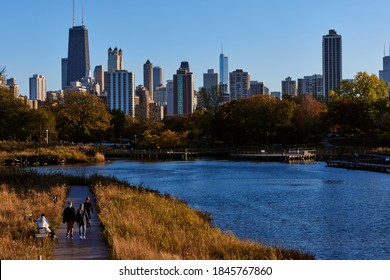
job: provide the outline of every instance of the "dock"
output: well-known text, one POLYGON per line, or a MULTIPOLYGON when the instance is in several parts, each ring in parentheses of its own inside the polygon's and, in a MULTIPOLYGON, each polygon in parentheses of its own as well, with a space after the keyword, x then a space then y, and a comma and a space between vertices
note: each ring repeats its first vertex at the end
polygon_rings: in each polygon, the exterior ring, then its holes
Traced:
POLYGON ((316 158, 316 154, 310 151, 288 151, 290 152, 280 153, 268 153, 264 152, 256 153, 241 153, 231 154, 231 158, 238 160, 254 160, 258 161, 281 162, 289 162, 306 161, 315 160, 316 158))
POLYGON ((326 162, 328 167, 345 168, 345 169, 360 170, 370 171, 381 172, 390 173, 390 164, 369 163, 367 162, 351 161, 335 160, 331 160, 326 162))

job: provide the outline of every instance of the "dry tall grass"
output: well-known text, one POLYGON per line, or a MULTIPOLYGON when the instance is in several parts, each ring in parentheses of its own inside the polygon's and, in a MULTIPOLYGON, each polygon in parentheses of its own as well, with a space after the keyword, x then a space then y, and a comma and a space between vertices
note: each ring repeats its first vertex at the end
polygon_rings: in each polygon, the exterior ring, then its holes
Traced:
POLYGON ((47 241, 42 249, 38 243, 34 238, 36 231, 36 225, 35 220, 41 213, 45 213, 52 227, 56 229, 61 221, 62 207, 62 202, 66 197, 67 188, 63 185, 56 183, 61 181, 56 175, 44 176, 34 173, 24 173, 16 171, 7 171, 1 173, 0 180, 0 199, 1 203, 0 212, 0 259, 5 260, 22 260, 37 259, 39 254, 43 256, 43 259, 53 259, 53 242, 47 241), (58 196, 58 201, 57 205, 54 204, 53 199, 54 194, 58 196))
POLYGON ((217 228, 211 226, 208 215, 193 210, 184 203, 172 198, 164 196, 139 188, 132 188, 123 183, 118 182, 109 184, 105 183, 96 183, 93 187, 100 212, 99 216, 104 227, 104 231, 112 250, 112 258, 117 259, 227 259, 313 259, 312 255, 303 253, 293 250, 265 246, 259 243, 241 240, 231 234, 222 232, 217 228))

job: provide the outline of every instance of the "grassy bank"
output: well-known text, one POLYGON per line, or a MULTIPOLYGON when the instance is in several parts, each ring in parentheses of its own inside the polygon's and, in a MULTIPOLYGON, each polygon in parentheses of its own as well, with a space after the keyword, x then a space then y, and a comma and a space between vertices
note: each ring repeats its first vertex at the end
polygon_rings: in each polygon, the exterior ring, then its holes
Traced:
POLYGON ((93 189, 99 209, 99 216, 104 226, 104 232, 110 244, 113 259, 202 259, 229 260, 240 259, 244 260, 257 259, 313 259, 312 255, 293 250, 267 246, 251 241, 243 241, 232 235, 210 225, 210 216, 204 213, 189 208, 185 203, 169 197, 160 195, 155 192, 129 186, 125 183, 108 181, 94 183, 93 189))
POLYGON ((36 231, 36 225, 35 220, 41 213, 45 213, 52 227, 56 229, 61 221, 62 209, 62 203, 66 196, 67 188, 65 183, 58 183, 65 181, 60 176, 54 175, 40 175, 36 173, 26 173, 13 170, 9 171, 1 172, 0 181, 0 199, 1 203, 0 212, 0 259, 5 260, 24 260, 37 259, 39 253, 45 259, 53 259, 53 243, 47 241, 42 249, 34 238, 36 231), (55 206, 53 199, 54 194, 58 196, 58 202, 55 206))
POLYGON ((4 149, 0 151, 0 158, 2 163, 9 165, 44 165, 63 164, 70 163, 68 164, 81 163, 89 163, 104 162, 105 159, 103 154, 97 152, 89 146, 62 146, 57 146, 29 148, 21 150, 13 148, 4 149))
POLYGON ((103 226, 104 236, 107 240, 110 247, 112 259, 214 259, 218 260, 227 259, 313 259, 312 255, 294 250, 266 246, 256 242, 240 240, 232 234, 211 226, 211 216, 205 213, 191 209, 183 202, 168 196, 163 196, 156 192, 139 187, 134 187, 114 179, 98 176, 93 176, 88 178, 53 174, 44 175, 29 171, 15 170, 0 172, 0 200, 3 204, 0 208, 0 259, 7 260, 37 259, 38 254, 42 255, 44 259, 52 259, 54 244, 48 241, 40 251, 38 244, 33 238, 36 231, 35 219, 44 212, 55 230, 61 222, 63 206, 65 201, 69 184, 90 184, 95 194, 95 198, 98 208, 98 214, 103 226), (58 195, 58 203, 54 204, 52 199, 54 195, 58 195))

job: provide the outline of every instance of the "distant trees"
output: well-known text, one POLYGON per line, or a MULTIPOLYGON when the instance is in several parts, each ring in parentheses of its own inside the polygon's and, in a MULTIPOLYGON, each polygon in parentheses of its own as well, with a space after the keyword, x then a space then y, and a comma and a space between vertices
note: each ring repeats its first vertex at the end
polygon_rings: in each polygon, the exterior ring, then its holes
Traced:
POLYGON ((240 144, 254 142, 267 144, 271 141, 283 141, 280 136, 283 135, 283 129, 287 129, 291 127, 291 123, 295 107, 295 103, 288 101, 281 101, 271 96, 259 95, 251 98, 238 100, 227 103, 220 108, 216 113, 213 125, 213 131, 218 138, 226 142, 240 144))
POLYGON ((374 76, 360 71, 352 81, 343 81, 337 90, 330 93, 330 101, 326 104, 320 102, 311 96, 307 95, 281 100, 265 95, 258 95, 250 98, 232 101, 221 105, 222 99, 217 88, 210 91, 201 88, 198 94, 198 109, 190 116, 166 116, 164 120, 159 122, 134 118, 118 110, 108 111, 102 100, 94 95, 77 92, 68 92, 54 101, 47 101, 43 107, 37 110, 30 109, 23 100, 17 98, 5 87, 0 87, 0 140, 27 140, 45 142, 47 130, 50 141, 59 140, 78 142, 99 141, 105 139, 113 141, 127 140, 133 143, 134 147, 151 148, 162 148, 196 146, 209 146, 218 143, 230 145, 241 145, 252 144, 257 145, 318 143, 325 133, 330 130, 353 136, 357 144, 390 146, 390 103, 388 97, 388 85, 374 76))

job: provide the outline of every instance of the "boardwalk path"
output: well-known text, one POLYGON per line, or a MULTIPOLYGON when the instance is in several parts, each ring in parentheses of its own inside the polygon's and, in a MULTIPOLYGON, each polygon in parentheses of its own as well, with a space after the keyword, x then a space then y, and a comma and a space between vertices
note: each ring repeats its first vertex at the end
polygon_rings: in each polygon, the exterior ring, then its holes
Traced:
POLYGON ((101 235, 102 228, 97 217, 97 210, 94 202, 94 198, 88 186, 72 185, 67 200, 72 201, 73 207, 77 210, 79 207, 80 203, 84 203, 86 197, 89 196, 93 204, 94 213, 92 215, 92 223, 91 227, 87 227, 87 240, 79 240, 79 231, 76 223, 74 227, 74 239, 72 240, 65 238, 66 234, 66 224, 61 223, 56 233, 60 238, 54 249, 54 258, 58 260, 105 260, 109 259, 109 251, 106 243, 102 238, 102 233, 101 235))

